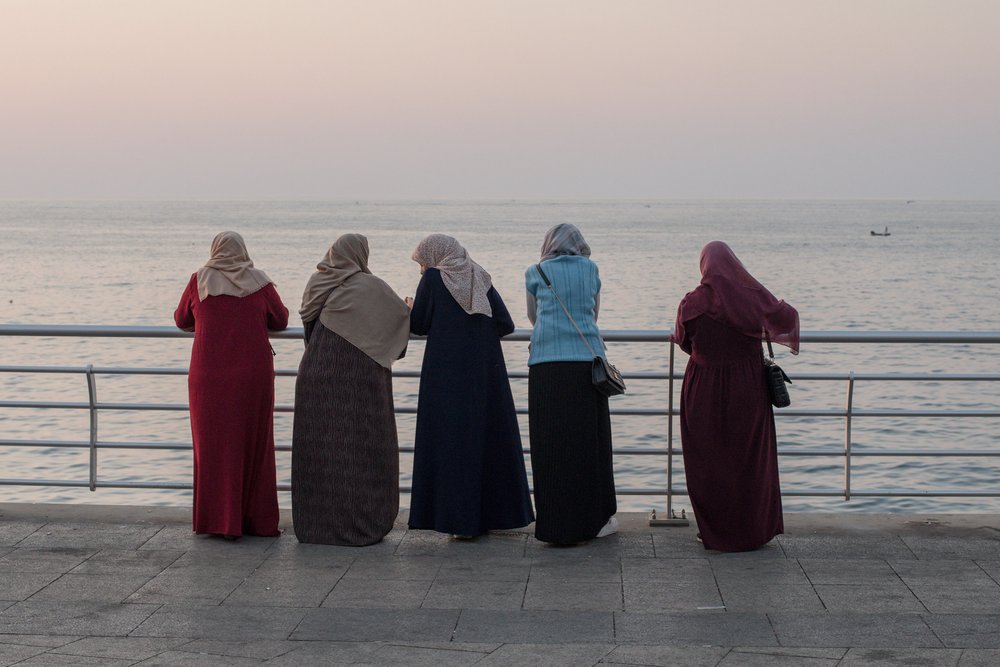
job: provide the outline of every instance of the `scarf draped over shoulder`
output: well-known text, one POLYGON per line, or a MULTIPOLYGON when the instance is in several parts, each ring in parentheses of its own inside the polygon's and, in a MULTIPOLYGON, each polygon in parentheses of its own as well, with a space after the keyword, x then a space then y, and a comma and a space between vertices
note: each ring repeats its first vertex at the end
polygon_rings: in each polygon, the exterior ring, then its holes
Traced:
POLYGON ((255 268, 250 258, 244 241, 240 234, 230 231, 219 233, 213 240, 210 259, 197 272, 197 280, 199 299, 203 301, 210 296, 225 295, 243 297, 253 294, 272 282, 265 272, 255 268))
POLYGON ((304 323, 319 320, 326 328, 338 334, 383 367, 390 368, 392 363, 401 357, 406 348, 409 334, 409 309, 388 284, 372 274, 368 267, 369 249, 367 238, 359 234, 344 234, 333 243, 307 283, 299 313, 304 323))
POLYGON ((492 317, 492 309, 488 297, 492 282, 490 274, 478 264, 471 259, 465 249, 452 237, 441 234, 432 234, 423 239, 417 246, 412 255, 413 260, 427 268, 434 268, 439 271, 445 286, 456 301, 468 314, 482 314, 492 317))
POLYGON ((713 241, 705 246, 700 255, 701 280, 699 285, 682 299, 679 307, 672 340, 683 346, 687 341, 686 323, 700 315, 704 315, 745 335, 763 340, 766 334, 772 342, 788 346, 794 355, 798 353, 800 336, 799 315, 794 307, 777 298, 750 274, 728 245, 720 241, 713 241))

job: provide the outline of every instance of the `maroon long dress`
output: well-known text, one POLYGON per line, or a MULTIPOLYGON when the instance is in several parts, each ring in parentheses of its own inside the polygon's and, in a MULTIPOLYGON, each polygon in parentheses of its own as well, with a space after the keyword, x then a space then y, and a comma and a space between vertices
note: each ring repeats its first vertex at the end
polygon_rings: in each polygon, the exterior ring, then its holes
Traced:
POLYGON ((272 536, 279 534, 273 428, 274 384, 273 354, 267 331, 287 328, 288 313, 272 283, 245 297, 222 295, 199 299, 196 275, 192 275, 174 316, 178 328, 195 330, 189 374, 189 402, 194 451, 194 487, 193 528, 194 532, 234 536, 249 535, 272 536))
POLYGON ((773 411, 766 388, 760 339, 743 334, 703 314, 685 322, 686 336, 680 347, 691 355, 686 369, 681 392, 680 421, 684 463, 688 492, 704 547, 722 551, 744 551, 756 549, 784 531, 777 461, 777 446, 773 411))

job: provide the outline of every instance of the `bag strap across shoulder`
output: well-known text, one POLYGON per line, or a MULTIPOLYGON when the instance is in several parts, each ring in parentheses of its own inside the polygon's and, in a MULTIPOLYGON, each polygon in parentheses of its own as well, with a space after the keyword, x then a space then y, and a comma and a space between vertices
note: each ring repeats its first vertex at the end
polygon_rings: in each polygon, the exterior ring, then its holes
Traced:
POLYGON ((549 279, 539 264, 534 265, 537 271, 546 285, 552 293, 558 303, 574 327, 592 356, 596 357, 600 356, 595 353, 593 348, 569 311, 555 290, 549 279))

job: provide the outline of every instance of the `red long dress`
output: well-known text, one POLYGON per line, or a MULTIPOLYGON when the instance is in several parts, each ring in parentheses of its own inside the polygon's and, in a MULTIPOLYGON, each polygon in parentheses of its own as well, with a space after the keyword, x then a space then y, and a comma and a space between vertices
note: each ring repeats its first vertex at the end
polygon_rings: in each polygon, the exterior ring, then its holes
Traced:
POLYGON ((687 336, 681 346, 691 356, 686 369, 681 392, 680 419, 684 464, 689 496, 705 548, 723 551, 744 551, 756 549, 784 531, 778 471, 776 434, 773 411, 766 386, 760 340, 743 334, 702 314, 686 323, 687 336))
POLYGON ((196 274, 191 277, 174 315, 178 328, 195 331, 189 374, 189 400, 194 452, 193 472, 194 480, 193 527, 194 532, 234 536, 249 535, 270 536, 279 535, 273 428, 274 385, 273 355, 267 331, 287 328, 288 313, 272 283, 245 297, 222 295, 199 300, 196 274))

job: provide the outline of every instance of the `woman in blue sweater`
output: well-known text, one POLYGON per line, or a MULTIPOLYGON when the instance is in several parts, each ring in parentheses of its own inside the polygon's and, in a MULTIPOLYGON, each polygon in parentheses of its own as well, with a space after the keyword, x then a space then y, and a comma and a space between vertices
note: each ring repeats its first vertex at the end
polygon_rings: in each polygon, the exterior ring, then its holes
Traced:
POLYGON ((528 315, 533 324, 529 360, 529 429, 536 515, 535 535, 538 540, 558 544, 574 544, 617 532, 616 499, 612 462, 612 444, 608 398, 594 389, 590 375, 594 355, 604 356, 604 346, 596 323, 601 283, 596 264, 589 259, 591 249, 576 226, 562 223, 549 230, 542 245, 541 260, 526 271, 528 315))

